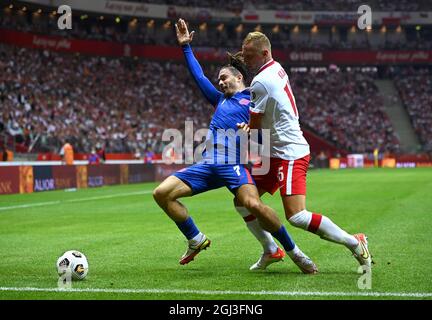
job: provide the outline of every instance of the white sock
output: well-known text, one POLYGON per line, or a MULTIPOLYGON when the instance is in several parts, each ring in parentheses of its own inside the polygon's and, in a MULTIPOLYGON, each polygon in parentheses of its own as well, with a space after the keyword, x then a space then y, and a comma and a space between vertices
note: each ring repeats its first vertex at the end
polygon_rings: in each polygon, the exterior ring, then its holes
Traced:
POLYGON ((292 258, 297 255, 300 251, 300 250, 296 244, 295 247, 290 251, 286 252, 289 257, 292 258))
POLYGON ((327 217, 322 215, 310 212, 306 210, 302 210, 294 215, 289 219, 290 224, 296 227, 318 234, 321 238, 344 245, 350 249, 350 250, 354 250, 358 246, 358 242, 356 238, 340 228, 327 217))
POLYGON ((350 248, 349 248, 352 252, 358 255, 361 255, 363 252, 363 250, 360 244, 361 243, 356 243, 358 244, 354 246, 350 248))
POLYGON ((250 231, 254 236, 261 244, 265 253, 274 253, 277 251, 278 247, 271 234, 263 229, 259 223, 258 219, 249 213, 247 209, 243 207, 236 207, 237 212, 242 216, 245 221, 247 226, 250 231))
POLYGON ((205 236, 203 233, 199 232, 197 235, 188 241, 190 243, 188 244, 197 245, 202 242, 205 236))

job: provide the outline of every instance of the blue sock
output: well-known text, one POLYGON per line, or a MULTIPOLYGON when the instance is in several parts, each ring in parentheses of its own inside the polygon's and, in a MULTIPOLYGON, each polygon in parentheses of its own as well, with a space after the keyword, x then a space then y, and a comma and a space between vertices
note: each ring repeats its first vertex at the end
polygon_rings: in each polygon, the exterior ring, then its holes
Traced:
POLYGON ((193 218, 189 217, 184 222, 180 223, 176 223, 178 227, 188 240, 189 240, 198 235, 199 231, 192 219, 193 218))
POLYGON ((278 240, 282 245, 284 248, 286 252, 290 251, 294 249, 295 245, 294 241, 288 233, 284 225, 282 225, 280 229, 276 232, 272 233, 272 236, 278 240))

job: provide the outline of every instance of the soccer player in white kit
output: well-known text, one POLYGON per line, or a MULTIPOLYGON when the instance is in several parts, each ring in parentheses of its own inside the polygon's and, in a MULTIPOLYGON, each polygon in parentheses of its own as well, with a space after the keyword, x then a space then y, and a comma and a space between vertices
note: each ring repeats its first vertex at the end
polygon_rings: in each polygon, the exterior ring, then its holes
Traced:
MULTIPOLYGON (((350 250, 361 266, 371 269, 371 258, 368 248, 367 237, 362 233, 352 235, 343 230, 327 217, 306 209, 306 178, 310 157, 309 145, 302 133, 299 122, 299 114, 289 81, 288 75, 279 63, 272 58, 270 41, 262 32, 251 32, 244 39, 242 49, 245 62, 251 73, 255 75, 251 83, 251 92, 250 119, 249 124, 242 123, 237 126, 248 132, 252 129, 270 129, 270 169, 267 174, 253 176, 260 194, 267 192, 273 194, 279 189, 281 194, 285 215, 291 225, 309 231, 318 235, 323 239, 344 245, 350 250)), ((270 259, 270 255, 263 254, 255 267, 265 269, 270 259)), ((243 215, 245 222, 253 221, 253 217, 243 215)))

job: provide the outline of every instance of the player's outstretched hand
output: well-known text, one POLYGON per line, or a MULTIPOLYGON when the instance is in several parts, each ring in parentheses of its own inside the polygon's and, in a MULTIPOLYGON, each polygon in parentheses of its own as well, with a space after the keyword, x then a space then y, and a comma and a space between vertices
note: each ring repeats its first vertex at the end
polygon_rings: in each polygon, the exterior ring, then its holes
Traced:
POLYGON ((248 124, 243 122, 241 123, 237 123, 237 127, 242 130, 249 134, 250 132, 250 128, 248 124))
POLYGON ((189 33, 188 28, 186 23, 181 17, 175 25, 177 38, 178 42, 180 45, 184 45, 188 44, 192 41, 194 33, 194 31, 193 31, 189 33))

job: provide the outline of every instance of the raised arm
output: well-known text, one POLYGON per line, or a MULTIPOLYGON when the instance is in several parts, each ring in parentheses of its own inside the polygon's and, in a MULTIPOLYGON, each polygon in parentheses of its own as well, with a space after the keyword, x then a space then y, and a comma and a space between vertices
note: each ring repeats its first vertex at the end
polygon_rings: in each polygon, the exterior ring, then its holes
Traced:
POLYGON ((175 24, 176 29, 177 39, 182 48, 189 70, 201 91, 209 102, 213 105, 216 106, 221 96, 223 95, 222 92, 218 91, 204 74, 202 69, 199 63, 195 57, 191 48, 190 43, 192 40, 194 32, 189 33, 186 23, 183 19, 179 19, 178 23, 175 24))

